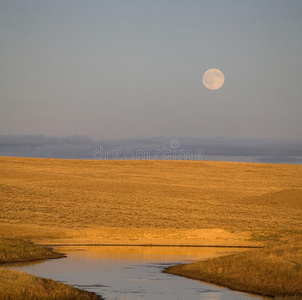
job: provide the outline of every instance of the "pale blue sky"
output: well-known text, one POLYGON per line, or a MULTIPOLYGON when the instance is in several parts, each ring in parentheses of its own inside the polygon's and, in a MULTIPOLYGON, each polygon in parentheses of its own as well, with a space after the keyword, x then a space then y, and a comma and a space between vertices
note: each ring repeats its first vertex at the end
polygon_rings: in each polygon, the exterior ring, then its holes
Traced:
POLYGON ((0 0, 0 134, 86 135, 95 138, 136 138, 158 136, 274 138, 291 138, 302 139, 302 82, 301 78, 302 62, 302 1, 254 0, 249 1, 155 0, 120 1, 108 0, 62 1, 0 0), (225 74, 225 85, 218 91, 207 90, 202 84, 202 75, 208 68, 218 68, 225 74))

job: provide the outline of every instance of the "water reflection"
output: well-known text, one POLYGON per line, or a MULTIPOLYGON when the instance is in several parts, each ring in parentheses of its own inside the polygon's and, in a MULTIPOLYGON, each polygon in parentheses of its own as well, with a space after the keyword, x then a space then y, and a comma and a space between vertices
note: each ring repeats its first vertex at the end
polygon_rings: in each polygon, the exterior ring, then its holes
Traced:
POLYGON ((247 294, 232 291, 215 285, 207 284, 177 276, 161 273, 165 267, 181 263, 204 259, 237 251, 243 251, 243 249, 223 248, 166 247, 107 247, 80 247, 72 248, 68 247, 56 248, 57 251, 67 253, 68 257, 56 260, 51 260, 36 264, 14 267, 16 269, 24 271, 43 277, 51 278, 58 281, 69 283, 76 287, 101 294, 107 300, 136 300, 140 299, 149 300, 178 300, 182 299, 199 300, 216 300, 220 299, 227 300, 246 300, 265 299, 247 294))
POLYGON ((170 260, 177 256, 179 257, 183 257, 188 260, 204 259, 223 255, 232 253, 236 253, 240 251, 246 251, 246 249, 240 248, 212 247, 173 247, 165 246, 161 247, 155 246, 154 247, 150 246, 82 246, 78 247, 70 246, 64 247, 58 247, 53 250, 56 251, 65 253, 78 252, 81 256, 102 257, 106 256, 109 259, 114 259, 129 260, 133 259, 138 260, 138 259, 151 261, 152 260, 157 260, 159 256, 166 259, 170 260))

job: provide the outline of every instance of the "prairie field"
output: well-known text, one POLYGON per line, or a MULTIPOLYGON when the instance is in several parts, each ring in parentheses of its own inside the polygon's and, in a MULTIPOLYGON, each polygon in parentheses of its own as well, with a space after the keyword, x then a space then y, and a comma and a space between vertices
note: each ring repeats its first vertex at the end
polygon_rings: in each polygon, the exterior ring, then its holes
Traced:
MULTIPOLYGON (((115 161, 69 160, 1 157, 0 165, 0 243, 2 262, 53 257, 60 255, 35 246, 28 240, 41 244, 54 245, 58 244, 157 245, 227 246, 264 247, 264 249, 250 250, 238 254, 171 268, 166 272, 220 284, 235 289, 286 299, 299 299, 302 295, 300 280, 302 273, 302 165, 193 161, 115 161)), ((2 292, 10 299, 21 299, 26 294, 44 299, 94 299, 92 295, 55 282, 7 270, 0 270, 2 292), (54 291, 53 298, 47 298, 47 290, 54 291), (56 291, 63 291, 57 296, 56 291)))
POLYGON ((238 245, 261 244, 261 241, 250 241, 250 232, 273 230, 302 228, 302 165, 193 161, 118 161, 72 160, 0 157, 0 232, 2 236, 28 237, 35 241, 46 243, 103 243, 202 244, 234 244, 238 245))

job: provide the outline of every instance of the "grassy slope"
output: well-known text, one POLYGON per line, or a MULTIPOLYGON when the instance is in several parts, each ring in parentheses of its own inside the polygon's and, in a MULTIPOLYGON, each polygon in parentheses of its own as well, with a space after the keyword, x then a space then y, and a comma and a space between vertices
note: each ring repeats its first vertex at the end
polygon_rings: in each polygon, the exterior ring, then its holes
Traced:
POLYGON ((54 252, 47 248, 37 246, 31 242, 19 239, 7 238, 0 238, 0 263, 22 262, 36 260, 55 258, 60 258, 66 256, 63 254, 54 252))
POLYGON ((0 294, 1 300, 62 300, 100 300, 101 298, 94 294, 74 288, 71 286, 48 279, 45 279, 24 273, 3 269, 0 268, 0 294))
MULTIPOLYGON (((0 160, 0 195, 1 201, 0 224, 10 226, 12 235, 14 226, 27 226, 26 234, 32 238, 37 231, 28 229, 41 227, 50 229, 45 236, 47 240, 56 239, 63 235, 71 237, 77 234, 79 229, 86 230, 85 235, 90 235, 92 241, 109 241, 112 233, 116 235, 116 242, 120 242, 119 236, 127 239, 137 235, 139 239, 144 237, 148 240, 160 235, 168 239, 163 230, 167 229, 175 232, 175 240, 180 241, 190 238, 195 244, 194 235, 199 236, 195 229, 224 229, 230 232, 244 230, 290 228, 302 228, 301 212, 302 208, 300 199, 302 194, 302 166, 296 165, 251 164, 246 163, 162 161, 95 161, 18 158, 2 158, 0 160), (105 233, 105 228, 115 228, 109 230, 105 233), (129 237, 124 228, 129 229, 129 237)), ((220 242, 220 236, 215 241, 220 242)), ((231 240, 232 236, 225 239, 231 240)))
MULTIPOLYGON (((52 280, 39 278, 28 274, 0 268, 0 296, 1 300, 9 299, 20 300, 40 299, 45 300, 71 300, 75 299, 84 300, 96 300, 101 298, 92 293, 90 293, 76 289, 71 286, 61 283, 56 282, 52 280)), ((15 262, 20 262, 44 259, 64 257, 64 254, 54 252, 46 248, 38 246, 30 242, 19 239, 5 238, 0 238, 0 264, 15 262)))
POLYGON ((165 272, 190 278, 211 282, 237 290, 264 295, 275 297, 290 296, 294 296, 298 299, 302 299, 302 287, 301 283, 302 273, 302 231, 297 235, 293 236, 285 241, 268 246, 263 249, 252 250, 231 255, 198 262, 170 267, 165 272))

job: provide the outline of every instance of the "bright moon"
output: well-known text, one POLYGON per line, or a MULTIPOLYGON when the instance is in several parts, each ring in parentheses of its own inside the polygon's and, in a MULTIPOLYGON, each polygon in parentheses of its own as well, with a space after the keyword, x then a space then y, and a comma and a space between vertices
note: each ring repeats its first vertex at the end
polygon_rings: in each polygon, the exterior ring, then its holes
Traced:
POLYGON ((202 78, 203 83, 205 87, 211 90, 216 90, 222 87, 224 83, 224 74, 219 70, 214 68, 212 69, 208 69, 204 74, 202 78))

